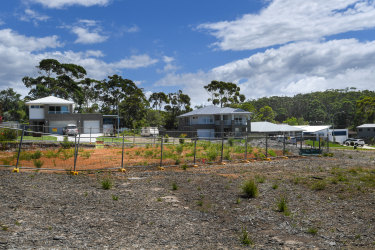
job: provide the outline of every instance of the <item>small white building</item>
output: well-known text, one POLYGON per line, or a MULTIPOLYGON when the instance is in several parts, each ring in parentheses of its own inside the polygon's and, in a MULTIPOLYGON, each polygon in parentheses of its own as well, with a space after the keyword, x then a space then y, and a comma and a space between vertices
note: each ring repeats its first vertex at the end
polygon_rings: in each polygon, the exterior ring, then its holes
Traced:
POLYGON ((329 129, 329 135, 328 133, 329 139, 329 141, 334 142, 340 143, 341 144, 347 139, 348 139, 349 132, 348 129, 329 129))
POLYGON ((303 130, 303 136, 306 137, 316 137, 316 140, 318 140, 320 136, 321 137, 327 138, 327 137, 329 133, 329 127, 330 129, 331 125, 329 125, 313 126, 307 125, 299 125, 293 127, 299 128, 303 130))

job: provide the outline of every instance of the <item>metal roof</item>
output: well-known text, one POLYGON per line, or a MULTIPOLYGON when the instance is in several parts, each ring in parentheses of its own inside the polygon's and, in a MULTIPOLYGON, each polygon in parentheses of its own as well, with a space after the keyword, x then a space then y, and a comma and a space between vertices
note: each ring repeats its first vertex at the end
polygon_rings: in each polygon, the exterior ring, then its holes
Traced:
POLYGON ((359 128, 374 128, 375 126, 375 124, 363 124, 359 126, 356 127, 359 128))
POLYGON ((329 129, 332 126, 330 125, 313 126, 305 125, 300 125, 298 126, 292 126, 294 127, 302 129, 304 132, 309 133, 313 133, 323 130, 329 129))
POLYGON ((236 109, 228 107, 221 108, 213 105, 209 105, 209 106, 204 107, 184 114, 179 116, 182 117, 197 115, 210 115, 237 114, 246 114, 250 115, 252 113, 241 109, 236 109))
POLYGON ((24 103, 27 105, 44 104, 74 104, 74 102, 73 101, 69 101, 64 99, 52 96, 47 96, 49 97, 46 97, 38 99, 24 103))
POLYGON ((294 127, 286 124, 276 124, 268 122, 251 122, 251 132, 265 133, 278 132, 302 132, 303 130, 299 128, 294 127))

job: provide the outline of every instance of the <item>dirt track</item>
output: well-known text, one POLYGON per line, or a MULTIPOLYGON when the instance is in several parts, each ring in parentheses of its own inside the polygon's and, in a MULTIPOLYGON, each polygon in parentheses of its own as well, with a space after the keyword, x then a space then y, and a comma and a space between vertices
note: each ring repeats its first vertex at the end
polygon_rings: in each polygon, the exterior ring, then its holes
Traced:
POLYGON ((249 164, 211 165, 184 170, 177 167, 161 171, 156 168, 128 168, 126 175, 119 172, 72 176, 65 174, 55 174, 31 172, 12 173, 8 170, 0 170, 0 226, 0 248, 6 249, 13 248, 138 248, 152 249, 185 248, 210 249, 223 248, 230 249, 247 247, 241 243, 242 229, 246 228, 255 248, 277 249, 288 248, 361 248, 366 249, 375 247, 375 172, 374 153, 365 151, 336 151, 333 157, 320 157, 283 159, 269 162, 254 162, 249 164), (243 197, 240 187, 243 181, 254 177, 258 181, 259 197, 250 199, 243 197), (277 204, 282 196, 286 197, 290 214, 277 212, 277 204), (105 178, 110 178, 115 185, 109 190, 102 189, 101 182, 105 178), (173 182, 177 189, 173 191, 173 182))

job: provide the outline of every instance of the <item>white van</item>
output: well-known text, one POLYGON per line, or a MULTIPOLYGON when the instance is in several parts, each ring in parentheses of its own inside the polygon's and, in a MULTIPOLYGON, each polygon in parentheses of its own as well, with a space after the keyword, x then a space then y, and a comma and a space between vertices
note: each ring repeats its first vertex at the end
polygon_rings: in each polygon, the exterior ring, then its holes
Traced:
POLYGON ((159 131, 157 127, 142 127, 141 130, 141 136, 146 136, 144 137, 153 136, 157 136, 159 135, 159 131))

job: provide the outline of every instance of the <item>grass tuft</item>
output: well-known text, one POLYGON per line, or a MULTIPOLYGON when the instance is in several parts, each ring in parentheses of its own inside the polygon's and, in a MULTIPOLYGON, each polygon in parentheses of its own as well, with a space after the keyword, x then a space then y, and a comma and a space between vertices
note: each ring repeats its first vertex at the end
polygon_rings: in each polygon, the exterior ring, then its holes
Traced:
POLYGON ((254 180, 247 180, 242 184, 241 188, 245 196, 245 197, 250 198, 254 198, 258 196, 258 189, 257 185, 254 180))

